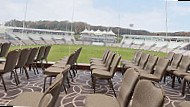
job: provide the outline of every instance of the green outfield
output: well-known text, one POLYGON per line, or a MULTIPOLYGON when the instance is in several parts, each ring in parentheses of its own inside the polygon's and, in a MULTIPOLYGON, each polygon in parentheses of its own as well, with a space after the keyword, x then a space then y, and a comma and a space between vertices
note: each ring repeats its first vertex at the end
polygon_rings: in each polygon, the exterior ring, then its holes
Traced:
MULTIPOLYGON (((98 46, 94 46, 78 45, 53 45, 49 55, 48 57, 48 61, 57 61, 64 57, 65 56, 67 56, 75 50, 80 47, 84 47, 83 48, 79 57, 78 63, 89 63, 90 58, 94 57, 101 58, 103 54, 105 49, 108 48, 113 51, 119 54, 121 54, 123 60, 124 59, 131 60, 135 49, 120 48, 114 47, 98 46)), ((160 57, 165 57, 166 55, 166 53, 150 51, 144 51, 153 55, 158 55, 160 57)), ((21 46, 22 49, 23 48, 29 48, 34 47, 41 46, 43 45, 31 45, 27 46, 21 46)), ((21 48, 18 46, 11 46, 11 49, 9 50, 17 49, 21 48)))

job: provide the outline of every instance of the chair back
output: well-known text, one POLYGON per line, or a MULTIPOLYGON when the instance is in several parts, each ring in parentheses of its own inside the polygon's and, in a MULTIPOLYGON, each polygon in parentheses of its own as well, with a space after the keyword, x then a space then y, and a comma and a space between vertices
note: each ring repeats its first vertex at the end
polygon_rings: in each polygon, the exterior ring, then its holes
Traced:
POLYGON ((183 57, 179 66, 179 71, 183 72, 187 72, 189 68, 190 62, 190 56, 183 56, 183 57))
POLYGON ((72 65, 74 61, 73 62, 75 53, 74 53, 70 54, 70 55, 67 60, 66 65, 69 65, 67 64, 72 65))
POLYGON ((82 49, 82 48, 81 46, 78 50, 78 52, 77 57, 75 62, 77 62, 78 59, 82 49))
POLYGON ((27 60, 26 65, 32 64, 34 61, 38 51, 38 47, 34 47, 36 48, 32 48, 29 56, 27 60))
POLYGON ((117 69, 117 67, 121 59, 121 55, 116 55, 113 62, 111 67, 110 72, 112 76, 113 77, 117 69))
POLYGON ((160 82, 163 76, 166 71, 167 68, 169 64, 169 60, 164 58, 160 58, 158 61, 157 66, 156 64, 156 69, 153 75, 154 75, 159 78, 159 80, 160 82))
POLYGON ((135 62, 133 62, 137 65, 139 65, 140 59, 141 61, 141 56, 142 52, 140 51, 138 51, 137 55, 136 53, 135 62))
POLYGON ((113 53, 113 51, 109 50, 109 52, 105 60, 105 63, 103 64, 107 64, 107 63, 113 53))
POLYGON ((167 55, 167 60, 168 58, 170 62, 169 65, 170 65, 173 59, 173 57, 175 53, 173 52, 169 52, 167 55))
POLYGON ((115 52, 111 51, 110 55, 107 59, 107 63, 106 61, 105 66, 109 71, 110 69, 110 67, 113 61, 115 54, 115 52))
POLYGON ((128 106, 130 101, 132 97, 133 92, 137 82, 138 82, 139 75, 140 74, 133 69, 135 68, 131 68, 127 69, 124 75, 124 77, 122 81, 121 88, 120 86, 119 93, 117 99, 120 105, 120 107, 126 107, 128 106))
POLYGON ((133 55, 132 62, 136 62, 135 61, 136 56, 139 51, 137 50, 136 50, 133 55))
POLYGON ((147 62, 148 58, 150 54, 143 52, 142 51, 141 59, 139 63, 140 68, 144 69, 145 66, 147 62))
POLYGON ((44 55, 45 49, 46 47, 45 46, 41 46, 38 53, 37 57, 35 61, 41 61, 44 55))
POLYGON ((22 50, 21 51, 18 62, 16 66, 16 68, 18 68, 23 67, 26 63, 30 54, 31 50, 32 49, 27 48, 22 50))
POLYGON ((158 56, 152 55, 150 55, 148 59, 147 63, 145 67, 145 71, 147 71, 147 73, 152 74, 153 72, 153 70, 157 62, 158 58, 158 56))
POLYGON ((43 95, 39 103, 38 107, 51 107, 51 102, 53 98, 54 97, 50 94, 47 93, 43 95))
POLYGON ((164 100, 165 96, 164 92, 162 88, 159 84, 158 82, 156 85, 156 82, 152 83, 151 81, 147 80, 140 80, 137 84, 135 89, 134 91, 132 103, 132 107, 163 107, 164 103, 164 100))
POLYGON ((80 47, 80 48, 76 50, 74 57, 73 64, 77 62, 79 56, 82 49, 82 47, 80 47))
POLYGON ((0 57, 6 57, 7 54, 10 47, 11 43, 3 43, 1 47, 0 57))
POLYGON ((6 58, 6 62, 4 68, 4 72, 9 72, 13 71, 13 70, 15 67, 18 60, 20 54, 20 50, 12 50, 14 51, 10 51, 7 56, 6 58))
POLYGON ((64 81, 63 80, 63 74, 61 73, 59 74, 58 74, 53 82, 49 87, 44 93, 45 94, 51 94, 53 98, 51 102, 50 103, 50 107, 56 106, 55 105, 55 104, 59 96, 62 85, 64 81))
POLYGON ((43 56, 42 59, 46 59, 46 61, 49 54, 50 50, 52 46, 50 45, 45 47, 45 51, 43 56))
POLYGON ((183 56, 183 55, 179 53, 180 54, 174 54, 173 59, 171 63, 171 65, 172 67, 177 69, 177 67, 178 67, 181 60, 183 56))
POLYGON ((106 59, 108 55, 110 50, 108 49, 106 49, 104 53, 103 57, 102 61, 103 59, 103 63, 107 62, 106 61, 106 59))

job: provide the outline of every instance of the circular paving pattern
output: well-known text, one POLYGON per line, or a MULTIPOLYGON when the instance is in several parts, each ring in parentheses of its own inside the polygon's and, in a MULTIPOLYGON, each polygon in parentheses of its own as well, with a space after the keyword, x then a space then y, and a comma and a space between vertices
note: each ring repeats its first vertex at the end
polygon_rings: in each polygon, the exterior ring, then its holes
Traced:
MULTIPOLYGON (((78 71, 78 73, 73 82, 71 80, 70 83, 71 87, 67 88, 68 94, 67 94, 62 90, 60 94, 59 98, 56 104, 56 107, 60 106, 71 107, 75 106, 80 107, 84 107, 85 97, 88 94, 93 94, 93 90, 91 87, 91 79, 90 72, 88 71, 78 71)), ((0 85, 0 105, 7 105, 9 102, 20 94, 24 92, 33 92, 35 91, 42 92, 43 82, 44 76, 40 71, 40 74, 36 75, 31 71, 29 71, 30 80, 27 80, 24 74, 22 74, 18 73, 20 82, 21 82, 18 87, 17 85, 16 87, 14 79, 10 79, 10 74, 8 73, 4 75, 3 75, 6 85, 8 92, 4 92, 4 88, 3 88, 1 83, 0 85)), ((177 107, 179 103, 185 100, 186 100, 190 101, 190 92, 188 91, 187 91, 185 96, 181 96, 181 84, 179 84, 177 80, 175 86, 176 87, 172 88, 171 87, 171 78, 168 77, 166 83, 161 82, 161 84, 165 92, 166 97, 165 100, 165 106, 168 107, 177 107)), ((114 96, 113 92, 110 88, 106 80, 98 80, 96 84, 96 93, 100 93, 105 94, 110 96, 114 96)), ((116 73, 112 81, 117 95, 122 79, 122 77, 121 73, 116 73)), ((47 88, 49 84, 47 81, 47 88)))

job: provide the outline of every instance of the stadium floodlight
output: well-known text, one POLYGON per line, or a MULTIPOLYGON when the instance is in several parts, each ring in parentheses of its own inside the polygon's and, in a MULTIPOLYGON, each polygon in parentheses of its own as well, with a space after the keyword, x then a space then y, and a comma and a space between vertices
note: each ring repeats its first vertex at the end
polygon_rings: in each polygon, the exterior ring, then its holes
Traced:
POLYGON ((133 27, 135 25, 133 24, 129 24, 130 27, 133 27))
MULTIPOLYGON (((26 0, 25 10, 23 23, 22 36, 23 37, 24 36, 24 32, 25 26, 26 16, 27 10, 28 0, 26 0)), ((21 39, 20 41, 20 50, 21 48, 21 39)))
POLYGON ((130 32, 130 36, 131 34, 132 27, 134 27, 134 24, 129 24, 129 27, 131 27, 130 32))

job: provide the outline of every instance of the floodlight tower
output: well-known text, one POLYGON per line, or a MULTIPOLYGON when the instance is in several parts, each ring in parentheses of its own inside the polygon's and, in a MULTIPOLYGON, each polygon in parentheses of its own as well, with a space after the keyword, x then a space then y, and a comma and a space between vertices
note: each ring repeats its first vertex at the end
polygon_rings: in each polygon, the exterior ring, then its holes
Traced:
MULTIPOLYGON (((24 34, 25 24, 27 11, 28 0, 26 0, 25 10, 23 23, 22 36, 23 38, 24 34)), ((20 41, 20 50, 21 48, 21 39, 20 41)))
MULTIPOLYGON (((75 0, 73 0, 73 5, 72 14, 71 27, 71 33, 70 31, 71 35, 72 36, 73 36, 73 32, 72 34, 73 28, 72 30, 73 25, 74 13, 75 4, 75 0)), ((69 46, 69 56, 70 54, 70 44, 69 46)))
MULTIPOLYGON (((167 10, 168 4, 167 0, 166 1, 165 8, 166 20, 166 34, 167 46, 168 48, 169 40, 167 39, 168 33, 168 24, 167 19, 168 21, 167 16, 167 10)), ((166 51, 167 53, 167 48, 166 51)))

